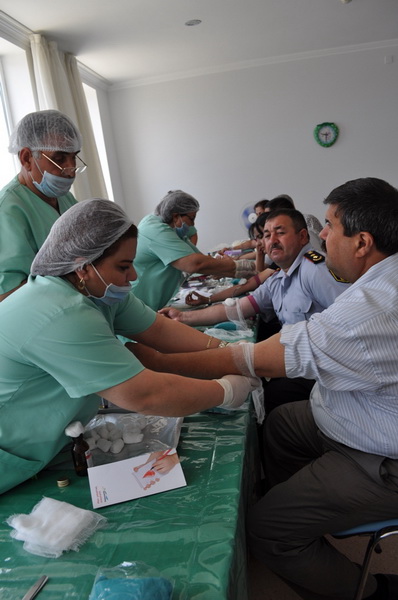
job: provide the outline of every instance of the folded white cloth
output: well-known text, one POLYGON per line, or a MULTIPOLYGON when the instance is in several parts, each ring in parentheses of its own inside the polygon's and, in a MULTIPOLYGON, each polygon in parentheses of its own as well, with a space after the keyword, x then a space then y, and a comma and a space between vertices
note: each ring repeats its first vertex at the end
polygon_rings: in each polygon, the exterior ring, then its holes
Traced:
POLYGON ((107 519, 97 513, 76 507, 67 503, 45 497, 32 509, 30 515, 20 514, 10 516, 6 522, 15 529, 10 533, 11 537, 25 542, 23 547, 27 552, 41 556, 53 558, 59 557, 63 552, 71 550, 78 551, 81 545, 99 528, 106 524, 107 519))

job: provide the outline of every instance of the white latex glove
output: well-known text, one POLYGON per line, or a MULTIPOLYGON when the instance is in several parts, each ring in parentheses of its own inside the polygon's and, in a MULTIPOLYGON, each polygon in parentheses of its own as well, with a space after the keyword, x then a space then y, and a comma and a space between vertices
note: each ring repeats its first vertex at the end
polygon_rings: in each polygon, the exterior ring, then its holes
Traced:
POLYGON ((220 407, 232 409, 240 407, 245 401, 249 393, 261 386, 261 380, 256 377, 246 377, 238 375, 227 375, 219 379, 214 380, 222 386, 224 390, 224 400, 220 407))
MULTIPOLYGON (((242 341, 231 345, 231 349, 234 361, 240 373, 245 376, 251 377, 255 377, 254 362, 254 350, 255 344, 251 342, 242 342, 242 341)), ((264 395, 264 391, 262 385, 260 385, 253 391, 252 398, 257 418, 258 423, 261 424, 265 418, 264 395)))

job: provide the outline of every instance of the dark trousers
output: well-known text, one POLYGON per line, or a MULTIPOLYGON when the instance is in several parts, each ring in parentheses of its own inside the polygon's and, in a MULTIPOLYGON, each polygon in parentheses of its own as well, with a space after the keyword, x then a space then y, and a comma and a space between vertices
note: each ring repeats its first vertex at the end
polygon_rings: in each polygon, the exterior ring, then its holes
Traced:
POLYGON ((286 403, 309 399, 312 388, 315 382, 316 381, 302 378, 273 378, 267 381, 263 378, 264 397, 265 411, 267 415, 276 407, 286 403))
MULTIPOLYGON (((248 520, 248 537, 252 554, 285 580, 304 600, 349 600, 353 598, 361 569, 332 546, 324 536, 366 523, 396 517, 398 502, 398 461, 353 450, 326 438, 316 427, 308 401, 301 401, 283 405, 272 411, 265 423, 265 453, 267 476, 272 487, 258 503, 251 509, 248 520)), ((364 597, 371 595, 376 590, 376 579, 369 575, 364 597)))
POLYGON ((281 328, 281 325, 279 321, 276 317, 270 321, 266 323, 261 317, 258 319, 257 330, 257 336, 256 341, 259 342, 264 340, 279 332, 281 328))

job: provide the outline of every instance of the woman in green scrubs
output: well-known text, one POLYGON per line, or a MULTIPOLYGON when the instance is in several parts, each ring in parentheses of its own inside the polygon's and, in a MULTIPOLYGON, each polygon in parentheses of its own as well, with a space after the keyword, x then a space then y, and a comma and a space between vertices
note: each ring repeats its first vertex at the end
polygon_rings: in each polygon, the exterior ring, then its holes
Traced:
POLYGON ((231 258, 225 257, 218 259, 203 254, 192 243, 190 238, 199 206, 198 201, 190 195, 180 190, 169 191, 157 207, 154 214, 147 215, 138 225, 139 234, 135 264, 137 279, 133 284, 133 290, 136 296, 142 300, 154 310, 158 310, 167 304, 179 288, 184 278, 184 274, 198 273, 202 274, 229 277, 242 277, 248 274, 253 274, 254 264, 249 261, 235 261, 231 258))
MULTIPOLYGON (((219 342, 193 329, 158 315, 132 294, 130 283, 136 277, 133 265, 138 231, 119 206, 108 200, 92 199, 76 204, 57 220, 33 262, 28 282, 0 304, 0 489, 1 493, 31 477, 48 464, 67 442, 64 429, 72 421, 78 420, 85 424, 97 413, 100 396, 121 407, 145 414, 181 416, 216 406, 239 406, 246 398, 255 383, 244 377, 229 374, 219 379, 201 380, 148 370, 117 338, 118 333, 162 352, 191 352, 219 346, 219 342)), ((231 361, 230 372, 235 371, 231 361)))

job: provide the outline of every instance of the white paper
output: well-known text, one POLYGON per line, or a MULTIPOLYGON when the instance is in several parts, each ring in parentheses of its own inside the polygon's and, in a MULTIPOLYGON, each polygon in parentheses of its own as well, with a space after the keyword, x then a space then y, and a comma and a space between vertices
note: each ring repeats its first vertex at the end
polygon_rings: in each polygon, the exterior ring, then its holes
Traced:
POLYGON ((122 460, 89 468, 88 475, 93 508, 98 508, 186 486, 186 481, 175 448, 170 448, 165 451, 161 450, 122 460))

